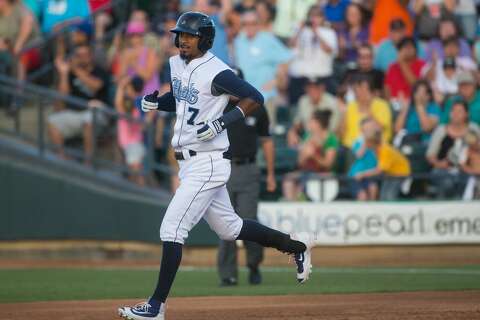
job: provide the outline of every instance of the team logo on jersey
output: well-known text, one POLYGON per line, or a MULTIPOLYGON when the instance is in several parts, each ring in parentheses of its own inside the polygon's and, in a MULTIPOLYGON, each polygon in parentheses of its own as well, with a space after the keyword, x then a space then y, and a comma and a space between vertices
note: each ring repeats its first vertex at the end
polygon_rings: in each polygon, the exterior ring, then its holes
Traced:
POLYGON ((190 104, 195 104, 198 100, 198 95, 199 91, 194 87, 194 83, 190 83, 190 85, 188 86, 182 86, 182 81, 176 78, 172 78, 172 83, 173 95, 179 103, 182 99, 183 100, 190 104))

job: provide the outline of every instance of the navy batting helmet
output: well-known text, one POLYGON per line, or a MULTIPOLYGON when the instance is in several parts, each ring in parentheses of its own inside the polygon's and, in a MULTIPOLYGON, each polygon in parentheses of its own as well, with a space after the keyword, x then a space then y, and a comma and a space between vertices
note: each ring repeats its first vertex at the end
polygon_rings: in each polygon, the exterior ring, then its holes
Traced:
POLYGON ((170 30, 171 32, 176 33, 175 42, 176 47, 179 47, 179 33, 186 33, 194 35, 200 37, 198 48, 200 51, 204 52, 208 50, 212 47, 215 35, 215 26, 213 21, 209 16, 199 12, 186 12, 180 16, 178 20, 174 29, 170 30))

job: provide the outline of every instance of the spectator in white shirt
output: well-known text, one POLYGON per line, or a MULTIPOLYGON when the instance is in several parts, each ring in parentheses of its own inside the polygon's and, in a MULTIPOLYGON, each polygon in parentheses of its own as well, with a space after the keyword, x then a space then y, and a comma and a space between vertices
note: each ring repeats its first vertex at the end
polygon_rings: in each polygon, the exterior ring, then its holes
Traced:
POLYGON ((290 42, 294 52, 294 57, 290 66, 289 75, 290 73, 290 87, 289 92, 291 104, 295 104, 304 92, 303 88, 305 84, 303 79, 310 78, 327 78, 333 75, 333 66, 334 60, 338 52, 337 38, 334 30, 329 27, 325 24, 325 18, 322 10, 320 6, 312 6, 309 10, 306 21, 300 26, 297 32, 290 42))

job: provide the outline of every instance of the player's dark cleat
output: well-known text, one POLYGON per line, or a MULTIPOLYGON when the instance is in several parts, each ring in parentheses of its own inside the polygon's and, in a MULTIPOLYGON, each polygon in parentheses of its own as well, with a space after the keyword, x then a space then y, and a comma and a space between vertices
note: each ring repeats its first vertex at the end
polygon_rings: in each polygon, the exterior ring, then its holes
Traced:
POLYGON ((261 284, 262 280, 262 277, 258 267, 256 268, 249 268, 249 283, 253 285, 256 285, 261 284))
POLYGON ((315 243, 315 238, 310 234, 306 233, 302 233, 291 237, 294 239, 300 241, 304 243, 306 247, 306 251, 294 255, 294 259, 296 264, 297 270, 297 280, 299 283, 303 283, 307 281, 312 270, 311 257, 311 250, 315 243))
POLYGON ((229 277, 231 278, 226 278, 221 280, 220 285, 222 287, 227 287, 236 286, 238 283, 237 279, 233 277, 229 277))
POLYGON ((133 307, 127 307, 129 306, 119 308, 118 311, 119 316, 129 320, 163 320, 165 319, 164 315, 165 311, 165 304, 161 304, 160 308, 156 308, 147 302, 143 302, 138 304, 133 307))

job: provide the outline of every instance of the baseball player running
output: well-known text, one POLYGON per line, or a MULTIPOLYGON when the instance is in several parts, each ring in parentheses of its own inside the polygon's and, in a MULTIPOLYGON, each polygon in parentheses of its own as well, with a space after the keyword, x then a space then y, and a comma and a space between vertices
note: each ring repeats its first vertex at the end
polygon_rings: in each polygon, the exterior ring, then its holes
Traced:
POLYGON ((207 15, 197 12, 188 12, 180 15, 175 28, 170 31, 176 34, 175 45, 179 48, 180 54, 170 58, 169 62, 171 71, 171 91, 159 97, 157 91, 142 98, 142 109, 147 112, 157 110, 177 113, 172 144, 179 167, 180 184, 167 209, 160 228, 160 237, 163 243, 162 258, 158 280, 155 290, 148 300, 132 307, 126 306, 118 309, 119 315, 128 319, 147 320, 165 320, 165 303, 181 261, 183 245, 191 229, 203 218, 222 240, 245 240, 255 242, 265 247, 272 247, 294 256, 297 270, 297 279, 301 284, 307 280, 311 271, 311 249, 314 243, 313 237, 307 233, 291 236, 264 226, 255 221, 241 218, 237 215, 232 207, 225 184, 230 176, 230 157, 227 152, 229 143, 226 130, 231 123, 243 118, 263 104, 263 97, 254 87, 237 77, 227 65, 208 51, 212 46, 215 34, 214 23, 207 15), (223 112, 231 95, 239 99, 238 106, 225 114, 223 112))

